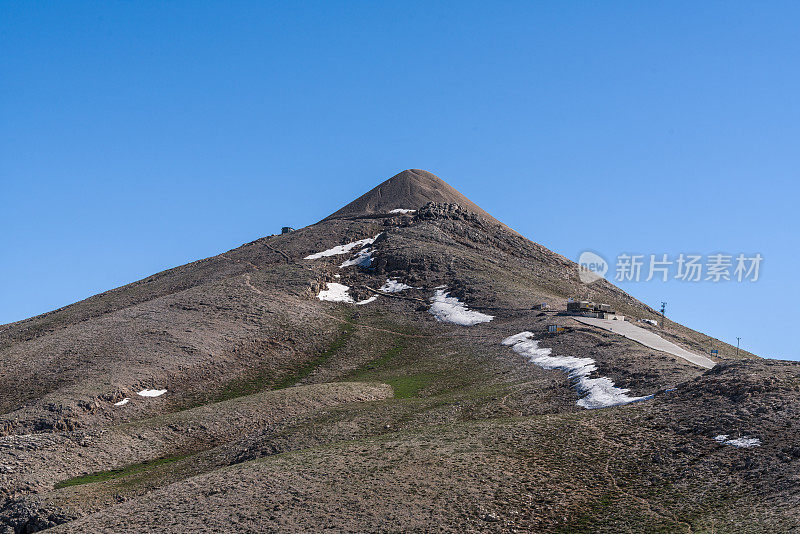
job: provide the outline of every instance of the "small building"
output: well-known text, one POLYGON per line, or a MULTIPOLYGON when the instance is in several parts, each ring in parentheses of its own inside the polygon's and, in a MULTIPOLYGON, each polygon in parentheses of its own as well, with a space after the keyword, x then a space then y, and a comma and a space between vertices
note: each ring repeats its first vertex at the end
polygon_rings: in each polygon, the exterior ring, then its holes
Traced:
POLYGON ((287 227, 282 227, 281 232, 281 234, 287 234, 295 231, 295 229, 291 227, 285 226, 287 227))
POLYGON ((567 304, 567 312, 587 317, 604 319, 619 320, 624 320, 624 316, 618 315, 610 304, 596 303, 587 300, 579 301, 574 301, 570 300, 567 304))
POLYGON ((584 313, 593 311, 595 304, 590 301, 571 301, 567 303, 567 311, 571 312, 580 313, 584 313))
POLYGON ((611 304, 597 303, 591 301, 583 300, 581 301, 569 301, 567 304, 567 311, 569 312, 585 314, 586 313, 591 313, 614 314, 615 312, 611 304))
POLYGON ((545 302, 541 302, 543 303, 536 304, 531 308, 534 310, 549 310, 550 308, 549 304, 545 302))

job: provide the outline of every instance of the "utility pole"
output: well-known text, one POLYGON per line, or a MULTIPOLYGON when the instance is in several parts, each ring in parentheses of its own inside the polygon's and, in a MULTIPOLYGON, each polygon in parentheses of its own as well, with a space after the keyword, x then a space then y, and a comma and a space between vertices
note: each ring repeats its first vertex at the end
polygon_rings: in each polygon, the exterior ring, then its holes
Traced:
POLYGON ((740 337, 737 337, 737 350, 736 355, 738 359, 739 352, 740 338, 740 337))

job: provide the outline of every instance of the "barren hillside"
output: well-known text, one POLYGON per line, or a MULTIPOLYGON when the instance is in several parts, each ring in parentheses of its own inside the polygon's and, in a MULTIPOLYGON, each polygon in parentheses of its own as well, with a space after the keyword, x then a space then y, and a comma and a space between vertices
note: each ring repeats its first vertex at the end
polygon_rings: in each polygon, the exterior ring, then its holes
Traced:
POLYGON ((608 303, 627 318, 659 321, 641 327, 686 351, 703 355, 710 337, 660 317, 655 311, 604 280, 582 285, 575 263, 515 233, 430 172, 411 170, 398 174, 316 224, 285 234, 265 237, 215 257, 178 267, 49 313, 0 328, 0 532, 68 531, 73 532, 299 531, 758 532, 800 532, 800 364, 763 360, 722 343, 715 367, 708 369, 575 319, 563 312, 570 297, 608 303), (562 333, 548 335, 548 325, 564 327, 562 333), (546 301, 550 310, 531 309, 546 301))

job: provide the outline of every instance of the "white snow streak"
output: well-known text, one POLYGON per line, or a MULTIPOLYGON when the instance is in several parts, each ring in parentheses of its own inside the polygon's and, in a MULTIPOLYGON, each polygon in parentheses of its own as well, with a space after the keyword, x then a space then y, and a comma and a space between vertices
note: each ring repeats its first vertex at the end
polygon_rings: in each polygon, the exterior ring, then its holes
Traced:
POLYGON ((127 404, 130 400, 129 398, 125 398, 115 403, 114 402, 114 406, 123 406, 127 404))
POLYGON ((378 299, 378 295, 374 295, 364 300, 356 302, 355 304, 358 305, 364 305, 373 302, 378 299))
POLYGON ((539 348, 538 341, 534 340, 532 333, 525 331, 502 340, 502 345, 511 346, 514 351, 527 358, 533 363, 545 369, 558 369, 568 373, 569 377, 575 380, 575 386, 579 393, 585 395, 577 401, 578 405, 588 409, 610 407, 648 399, 653 396, 637 397, 627 396, 629 390, 616 387, 611 379, 605 377, 589 378, 590 374, 598 369, 593 358, 582 358, 567 356, 551 356, 551 348, 539 348))
POLYGON ((476 324, 492 321, 493 316, 470 310, 455 297, 451 297, 442 289, 438 289, 430 300, 433 303, 428 311, 439 321, 457 324, 464 326, 472 326, 476 324))
POLYGON ((145 389, 138 392, 138 395, 144 397, 157 397, 163 395, 168 391, 165 389, 161 390, 151 389, 145 389))
POLYGON ((373 251, 370 249, 364 249, 359 252, 352 258, 344 262, 339 266, 342 268, 355 265, 361 267, 369 267, 372 262, 372 257, 373 251))
POLYGON ((412 286, 407 285, 396 280, 387 279, 385 283, 378 289, 381 291, 391 293, 395 293, 400 292, 407 289, 412 289, 412 286))
POLYGON ((714 440, 721 443, 734 446, 740 448, 747 448, 759 446, 761 445, 761 441, 759 438, 755 438, 746 436, 734 439, 729 439, 729 436, 725 434, 714 436, 714 440))
POLYGON ((412 214, 416 212, 416 210, 412 209, 397 208, 389 211, 390 214, 412 214))
POLYGON ((327 250, 306 256, 304 259, 318 259, 324 257, 345 254, 356 248, 372 244, 380 235, 380 233, 374 237, 356 241, 342 245, 338 245, 327 250))
POLYGON ((348 294, 349 286, 333 282, 329 282, 326 289, 322 291, 318 294, 318 299, 323 301, 340 302, 353 303, 352 297, 348 294))

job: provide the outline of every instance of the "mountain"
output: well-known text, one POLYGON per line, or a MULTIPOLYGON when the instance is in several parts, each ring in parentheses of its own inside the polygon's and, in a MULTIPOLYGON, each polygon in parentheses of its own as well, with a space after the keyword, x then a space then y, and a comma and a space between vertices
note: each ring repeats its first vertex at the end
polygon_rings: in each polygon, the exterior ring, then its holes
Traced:
POLYGON ((353 217, 358 217, 389 213, 392 209, 407 209, 420 207, 430 202, 439 203, 453 203, 494 223, 501 224, 475 204, 451 186, 430 172, 418 169, 407 169, 390 178, 363 195, 326 218, 325 220, 353 217))
POLYGON ((583 284, 575 263, 515 233, 430 172, 407 169, 321 221, 289 233, 265 237, 214 257, 187 264, 0 329, 0 532, 119 532, 385 530, 577 532, 787 532, 800 529, 797 483, 800 478, 800 365, 788 362, 764 360, 669 320, 605 280, 583 284), (595 320, 566 314, 569 298, 607 304, 626 320, 595 320), (708 359, 712 344, 720 354, 708 359))

